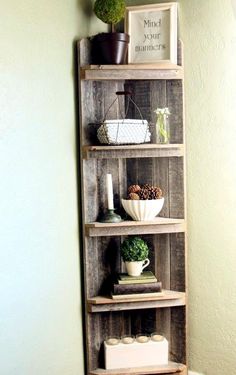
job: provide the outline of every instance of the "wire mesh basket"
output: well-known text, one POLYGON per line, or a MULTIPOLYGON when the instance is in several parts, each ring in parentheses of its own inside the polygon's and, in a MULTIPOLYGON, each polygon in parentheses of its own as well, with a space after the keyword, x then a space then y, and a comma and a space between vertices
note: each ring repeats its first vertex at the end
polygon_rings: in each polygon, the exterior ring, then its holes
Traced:
POLYGON ((126 91, 120 91, 116 92, 117 96, 111 104, 106 112, 105 117, 102 123, 97 132, 98 141, 102 144, 119 145, 132 144, 140 144, 150 142, 151 136, 148 121, 143 119, 143 117, 139 108, 136 104, 131 97, 131 93, 126 91), (128 99, 126 112, 123 118, 117 119, 107 120, 106 118, 112 106, 118 101, 118 106, 120 114, 121 114, 119 99, 119 95, 126 95, 128 99), (141 119, 127 119, 126 116, 127 115, 130 103, 134 105, 140 115, 141 119))

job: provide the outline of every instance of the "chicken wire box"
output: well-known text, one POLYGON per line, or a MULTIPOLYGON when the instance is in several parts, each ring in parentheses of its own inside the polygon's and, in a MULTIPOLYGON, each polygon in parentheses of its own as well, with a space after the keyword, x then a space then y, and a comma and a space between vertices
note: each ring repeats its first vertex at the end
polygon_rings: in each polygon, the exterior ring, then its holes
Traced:
POLYGON ((145 343, 134 342, 130 344, 126 344, 120 343, 117 345, 109 345, 104 341, 105 363, 105 368, 109 370, 122 368, 126 368, 146 366, 168 365, 168 342, 165 338, 161 341, 157 342, 151 340, 145 343))
POLYGON ((117 145, 126 144, 139 144, 146 143, 150 142, 151 138, 151 134, 149 129, 149 125, 147 120, 126 119, 118 119, 114 120, 106 120, 102 123, 97 132, 97 136, 100 143, 103 144, 117 145))

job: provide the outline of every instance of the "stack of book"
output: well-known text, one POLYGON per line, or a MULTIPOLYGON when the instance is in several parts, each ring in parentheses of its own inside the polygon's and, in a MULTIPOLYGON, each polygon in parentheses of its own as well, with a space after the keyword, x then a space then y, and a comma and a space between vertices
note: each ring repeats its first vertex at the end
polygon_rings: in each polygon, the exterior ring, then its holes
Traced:
POLYGON ((113 299, 136 298, 152 297, 163 296, 162 288, 162 284, 151 271, 145 271, 139 276, 129 276, 128 274, 122 273, 118 274, 116 279, 112 286, 111 295, 113 299))

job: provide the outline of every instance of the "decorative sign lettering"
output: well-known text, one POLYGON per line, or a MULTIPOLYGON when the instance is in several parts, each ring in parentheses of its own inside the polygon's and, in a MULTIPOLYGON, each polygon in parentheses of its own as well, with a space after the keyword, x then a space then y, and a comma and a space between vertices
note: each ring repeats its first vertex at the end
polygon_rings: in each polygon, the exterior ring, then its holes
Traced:
POLYGON ((167 3, 163 4, 129 7, 126 8, 126 30, 130 35, 130 41, 128 57, 128 63, 153 63, 161 61, 171 62, 177 64, 177 3, 167 3))

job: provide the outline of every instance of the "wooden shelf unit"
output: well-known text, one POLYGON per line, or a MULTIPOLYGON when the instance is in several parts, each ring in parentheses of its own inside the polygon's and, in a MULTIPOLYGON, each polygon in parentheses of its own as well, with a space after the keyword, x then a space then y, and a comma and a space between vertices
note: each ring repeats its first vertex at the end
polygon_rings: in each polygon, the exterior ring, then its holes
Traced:
MULTIPOLYGON (((90 65, 89 40, 81 40, 78 47, 79 59, 79 91, 82 203, 83 221, 83 256, 84 278, 86 357, 87 374, 115 375, 132 374, 136 375, 177 373, 187 375, 186 362, 186 218, 185 191, 185 147, 183 105, 183 71, 180 52, 178 58, 178 65, 168 64, 149 64, 106 66, 98 66, 90 65), (169 107, 171 113, 170 122, 170 144, 166 145, 149 144, 120 146, 97 145, 95 125, 101 122, 108 107, 116 96, 114 92, 128 90, 132 92, 132 97, 149 123, 155 123, 156 117, 154 110, 158 107, 169 107), (124 300, 116 300, 106 297, 109 293, 107 280, 115 272, 124 272, 124 266, 121 260, 119 250, 121 242, 129 235, 140 235, 149 245, 150 270, 160 279, 165 290, 165 295, 146 299, 124 300), (161 332, 169 341, 169 358, 171 362, 166 366, 109 370, 105 370, 102 355, 103 342, 107 336, 121 336, 127 334, 135 335, 141 332, 161 332), (161 187, 164 193, 165 201, 160 217, 150 222, 123 221, 117 224, 106 224, 96 221, 106 208, 105 173, 112 173, 114 194, 114 203, 118 213, 124 214, 121 205, 121 198, 126 197, 127 187, 134 183, 142 184, 147 183, 161 187)), ((139 118, 136 109, 129 109, 128 118, 139 118)), ((117 118, 118 105, 110 111, 110 118, 117 118)), ((126 102, 121 100, 120 105, 125 108, 126 102)))

